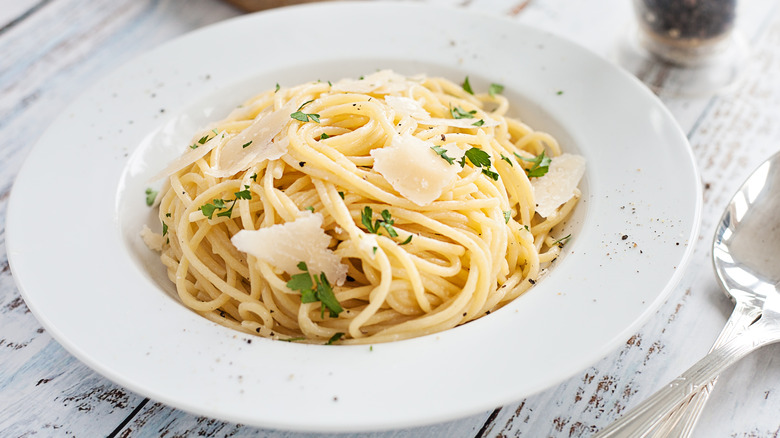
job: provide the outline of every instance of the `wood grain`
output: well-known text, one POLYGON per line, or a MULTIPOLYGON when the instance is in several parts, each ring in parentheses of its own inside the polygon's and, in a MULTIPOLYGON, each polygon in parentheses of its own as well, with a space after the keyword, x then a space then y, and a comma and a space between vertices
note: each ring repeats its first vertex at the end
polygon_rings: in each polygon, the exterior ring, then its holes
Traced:
MULTIPOLYGON (((5 215, 12 182, 29 150, 43 130, 75 98, 99 78, 143 52, 188 31, 237 15, 239 10, 219 0, 193 0, 185 3, 173 0, 21 0, 0 12, 0 161, 0 436, 100 436, 145 437, 153 436, 313 437, 318 435, 259 429, 189 414, 138 395, 108 381, 79 362, 49 336, 26 307, 13 280, 6 253, 5 215)), ((675 291, 653 318, 612 354, 559 385, 518 402, 452 422, 411 429, 342 436, 400 437, 586 437, 622 414, 706 353, 733 307, 712 275, 709 246, 717 219, 737 186, 758 163, 780 148, 780 9, 773 0, 752 0, 743 5, 740 24, 754 51, 742 81, 733 89, 719 95, 690 98, 661 94, 661 98, 689 137, 705 188, 702 230, 692 260, 675 291)), ((737 364, 721 378, 694 436, 699 437, 767 438, 780 436, 780 347, 768 347, 737 364)), ((429 0, 435 2, 503 16, 568 37, 608 59, 613 59, 616 42, 623 38, 631 18, 630 1, 604 0, 598 3, 561 0, 429 0)), ((661 65, 651 64, 635 74, 675 86, 674 79, 665 74, 661 65)))

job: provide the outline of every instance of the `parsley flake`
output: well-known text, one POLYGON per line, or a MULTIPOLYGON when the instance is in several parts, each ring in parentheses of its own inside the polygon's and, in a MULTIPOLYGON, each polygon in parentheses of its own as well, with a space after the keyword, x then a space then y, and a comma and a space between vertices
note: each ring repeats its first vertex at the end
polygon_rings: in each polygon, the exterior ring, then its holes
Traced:
POLYGON ((168 231, 168 225, 164 222, 162 222, 162 236, 163 236, 167 235, 168 231))
POLYGON ((557 245, 562 248, 571 238, 572 237, 571 234, 569 234, 553 242, 554 245, 557 245))
POLYGON ((488 92, 491 97, 495 97, 495 95, 502 93, 504 89, 504 86, 500 84, 493 83, 488 87, 488 92))
POLYGON ((317 123, 320 123, 320 115, 312 113, 305 113, 301 111, 304 106, 313 101, 314 100, 310 100, 305 102, 300 106, 296 112, 290 114, 290 117, 296 120, 303 122, 307 122, 311 120, 317 123))
POLYGON ((532 163, 531 167, 526 169, 527 177, 540 177, 545 175, 549 170, 549 166, 551 162, 551 158, 545 155, 545 151, 541 151, 543 152, 537 156, 533 158, 525 158, 518 154, 514 153, 516 157, 524 161, 532 163))
POLYGON ((464 167, 466 158, 476 167, 481 168, 481 172, 494 180, 498 180, 499 174, 490 170, 491 163, 490 156, 487 152, 475 147, 472 147, 466 151, 464 157, 460 160, 461 167, 464 167))
POLYGON ((475 126, 480 127, 478 126, 483 126, 485 122, 484 121, 483 119, 478 120, 478 121, 473 123, 472 125, 475 126))
POLYGON ((454 159, 448 156, 447 154, 447 150, 441 146, 432 146, 431 149, 450 164, 454 164, 454 159))
POLYGON ((473 118, 477 111, 476 110, 468 111, 456 106, 457 107, 450 107, 450 113, 452 118, 454 119, 473 118))
MULTIPOLYGON (((226 200, 221 199, 214 199, 213 201, 202 206, 198 209, 209 219, 212 219, 214 212, 227 208, 226 200)), ((227 210, 217 213, 217 217, 231 217, 234 206, 239 199, 250 200, 252 199, 251 193, 248 185, 245 185, 245 190, 239 191, 234 193, 235 197, 230 206, 227 210)))
POLYGON ((304 210, 307 210, 313 213, 315 211, 313 206, 308 206, 304 208, 306 209, 304 210))
POLYGON ((242 145, 242 148, 245 148, 251 145, 252 143, 251 139, 250 141, 242 145))
POLYGON ((322 133, 320 137, 320 140, 324 140, 325 139, 330 138, 330 136, 328 134, 324 133, 322 133))
POLYGON ((159 192, 154 190, 150 188, 145 189, 146 198, 146 202, 147 206, 152 206, 159 192))
POLYGON ((381 212, 382 219, 377 219, 372 224, 373 216, 373 212, 371 206, 365 206, 363 211, 361 213, 361 222, 370 233, 379 235, 382 227, 386 230, 391 237, 397 237, 398 235, 393 227, 394 221, 391 216, 390 212, 386 209, 381 212))
POLYGON ((513 167, 513 162, 509 159, 511 158, 504 156, 506 155, 500 154, 500 158, 505 161, 511 166, 513 167))
POLYGON ((328 310, 331 317, 338 317, 338 314, 344 310, 340 305, 325 274, 321 272, 319 276, 313 276, 311 275, 305 262, 299 262, 297 266, 303 272, 291 276, 291 278, 287 283, 287 287, 293 290, 298 290, 301 294, 301 303, 317 302, 318 301, 322 303, 321 311, 323 318, 325 310, 328 310))
POLYGON ((503 215, 505 220, 505 223, 508 223, 512 216, 511 217, 512 213, 511 210, 509 211, 503 211, 503 215))
POLYGON ((335 342, 341 339, 345 334, 346 333, 341 332, 337 332, 327 341, 325 345, 331 345, 335 342))
POLYGON ((280 86, 278 82, 277 84, 276 82, 275 89, 274 93, 278 92, 280 90, 280 86))
POLYGON ((474 94, 474 93, 469 82, 469 78, 470 77, 466 76, 464 81, 462 84, 462 86, 463 90, 472 95, 474 94))
POLYGON ((412 241, 413 235, 410 234, 407 239, 400 243, 398 244, 400 245, 404 245, 408 244, 412 241))
POLYGON ((225 209, 225 202, 221 199, 215 199, 210 203, 205 204, 199 208, 203 215, 207 217, 208 219, 212 219, 213 215, 216 210, 225 209))

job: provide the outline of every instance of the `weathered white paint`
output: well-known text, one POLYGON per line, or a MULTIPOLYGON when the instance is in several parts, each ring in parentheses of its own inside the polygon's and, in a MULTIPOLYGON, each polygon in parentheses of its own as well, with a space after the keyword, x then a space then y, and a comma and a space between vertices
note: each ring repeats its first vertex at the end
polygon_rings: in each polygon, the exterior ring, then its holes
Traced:
MULTIPOLYGON (((215 0, 180 1, 170 0, 24 0, 0 12, 0 180, 0 436, 159 436, 312 437, 316 435, 262 430, 191 415, 134 394, 101 377, 77 361, 46 334, 24 304, 10 274, 5 249, 5 211, 12 182, 31 144, 68 103, 97 79, 146 50, 183 33, 239 14, 239 10, 215 0)), ((367 435, 374 437, 585 437, 623 413, 705 354, 731 311, 731 302, 722 294, 712 272, 709 248, 716 221, 737 186, 758 163, 780 147, 780 8, 774 0, 743 1, 740 25, 755 52, 742 83, 725 94, 695 98, 660 95, 689 137, 705 183, 702 233, 692 261, 676 290, 654 318, 619 349, 588 369, 558 386, 511 405, 446 424, 367 435)), ((780 346, 768 347, 740 362, 721 378, 694 436, 698 437, 768 438, 780 436, 780 346)), ((632 15, 628 1, 573 2, 565 0, 426 0, 501 15, 569 37, 602 56, 611 57, 615 42, 622 37, 632 15)), ((663 66, 651 65, 641 73, 650 80, 664 76, 663 66)))

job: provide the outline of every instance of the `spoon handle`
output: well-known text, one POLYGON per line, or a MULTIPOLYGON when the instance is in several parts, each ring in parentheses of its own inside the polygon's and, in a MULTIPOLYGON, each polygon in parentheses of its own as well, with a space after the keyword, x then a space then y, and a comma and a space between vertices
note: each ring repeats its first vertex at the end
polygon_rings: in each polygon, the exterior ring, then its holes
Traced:
MULTIPOLYGON (((677 406, 658 426, 653 429, 651 437, 658 438, 668 437, 675 438, 686 438, 690 437, 698 421, 700 415, 718 378, 714 379, 695 393, 689 402, 677 406)), ((732 293, 736 298, 736 304, 732 313, 712 347, 710 352, 726 343, 748 327, 761 313, 761 305, 740 297, 737 293, 732 293)))
POLYGON ((644 437, 678 405, 687 401, 700 389, 732 364, 756 349, 780 340, 780 331, 777 320, 763 317, 744 331, 697 362, 685 372, 633 409, 620 419, 597 433, 594 438, 619 437, 644 437))

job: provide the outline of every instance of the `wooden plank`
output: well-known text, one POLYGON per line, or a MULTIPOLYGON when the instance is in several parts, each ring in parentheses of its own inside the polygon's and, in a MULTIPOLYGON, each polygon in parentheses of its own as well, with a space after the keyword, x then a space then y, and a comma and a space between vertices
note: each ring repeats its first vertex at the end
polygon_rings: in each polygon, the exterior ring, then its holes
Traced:
POLYGON ((45 332, 24 304, 11 276, 5 249, 5 222, 7 203, 12 182, 30 146, 41 132, 75 97, 108 72, 142 52, 189 30, 236 15, 236 9, 205 0, 188 2, 188 8, 182 8, 176 1, 113 1, 60 0, 50 2, 0 34, 0 129, 0 138, 4 139, 0 152, 0 322, 0 436, 23 436, 39 434, 54 436, 106 436, 124 420, 143 399, 99 376, 69 354, 45 332))

